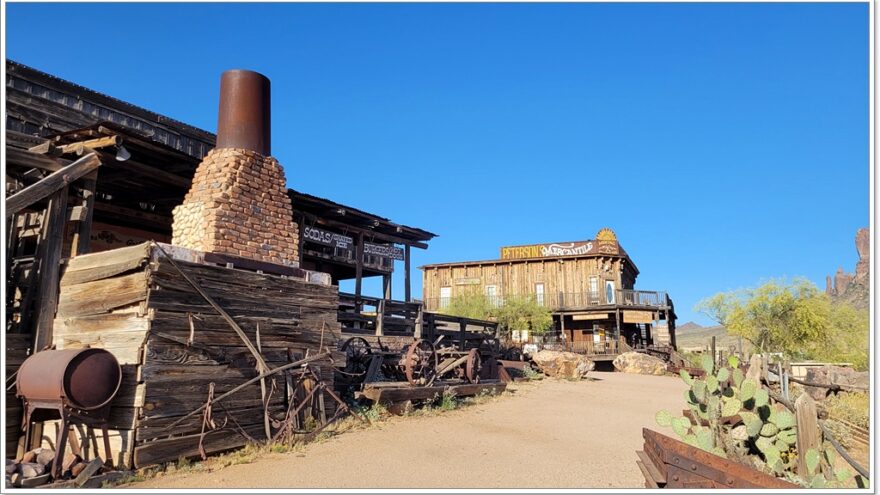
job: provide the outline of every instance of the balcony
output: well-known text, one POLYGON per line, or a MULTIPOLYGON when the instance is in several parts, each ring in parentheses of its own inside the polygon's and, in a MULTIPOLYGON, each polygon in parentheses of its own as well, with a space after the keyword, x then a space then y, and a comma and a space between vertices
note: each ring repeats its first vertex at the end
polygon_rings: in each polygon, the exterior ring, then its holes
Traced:
MULTIPOLYGON (((548 307, 553 310, 579 310, 593 307, 610 306, 622 306, 656 308, 668 308, 670 304, 667 292, 659 291, 617 290, 611 294, 611 299, 605 291, 569 293, 547 294, 530 294, 526 296, 535 300, 540 304, 548 307)), ((440 311, 449 306, 452 298, 430 298, 425 300, 425 311, 440 311)), ((505 296, 483 296, 491 307, 500 308, 505 305, 505 296)), ((523 296, 511 296, 517 298, 523 296)))

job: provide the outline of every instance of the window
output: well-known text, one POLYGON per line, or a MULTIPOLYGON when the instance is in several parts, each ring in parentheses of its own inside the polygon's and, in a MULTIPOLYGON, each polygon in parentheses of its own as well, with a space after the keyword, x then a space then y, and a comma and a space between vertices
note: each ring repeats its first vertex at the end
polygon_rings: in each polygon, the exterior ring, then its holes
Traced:
POLYGON ((491 306, 495 307, 499 307, 499 301, 497 295, 497 286, 493 285, 487 285, 485 288, 485 294, 488 302, 491 306))
POLYGON ((589 276, 589 289, 588 300, 589 304, 599 304, 599 293, 598 276, 589 276))
POLYGON ((615 290, 614 281, 608 280, 605 282, 605 286, 606 304, 615 304, 615 290))
POLYGON ((446 308, 449 306, 451 299, 451 293, 452 287, 440 287, 440 297, 439 306, 441 309, 446 308))
POLYGON ((535 286, 535 290, 536 300, 538 304, 543 306, 544 304, 544 284, 542 283, 536 283, 535 286))

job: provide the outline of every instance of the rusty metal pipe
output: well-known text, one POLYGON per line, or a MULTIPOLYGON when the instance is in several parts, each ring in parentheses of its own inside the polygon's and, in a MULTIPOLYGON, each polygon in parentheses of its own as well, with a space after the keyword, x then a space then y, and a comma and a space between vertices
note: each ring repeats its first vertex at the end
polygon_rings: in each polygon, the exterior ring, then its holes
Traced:
POLYGON ((254 151, 266 156, 271 155, 270 98, 270 80, 263 75, 252 71, 238 69, 226 71, 221 75, 217 137, 216 148, 241 148, 254 151))

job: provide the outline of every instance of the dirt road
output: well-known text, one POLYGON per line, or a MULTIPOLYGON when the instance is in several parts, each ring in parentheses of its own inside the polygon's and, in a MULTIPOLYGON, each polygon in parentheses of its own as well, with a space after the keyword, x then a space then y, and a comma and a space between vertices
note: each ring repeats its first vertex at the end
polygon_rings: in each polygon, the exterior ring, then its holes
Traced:
POLYGON ((546 380, 517 386, 515 393, 489 402, 431 416, 394 418, 365 429, 353 430, 307 447, 302 453, 273 454, 249 464, 235 465, 214 471, 163 476, 128 487, 141 488, 452 488, 642 488, 644 481, 637 466, 635 452, 642 446, 641 427, 655 427, 654 415, 658 409, 682 410, 684 384, 676 377, 643 376, 619 373, 593 373, 594 381, 572 382, 546 380))

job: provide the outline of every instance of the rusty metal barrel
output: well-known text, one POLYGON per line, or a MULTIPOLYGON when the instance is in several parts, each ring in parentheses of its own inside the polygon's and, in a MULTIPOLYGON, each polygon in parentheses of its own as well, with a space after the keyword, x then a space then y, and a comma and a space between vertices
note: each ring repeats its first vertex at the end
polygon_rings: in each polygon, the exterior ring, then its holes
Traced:
POLYGON ((122 379, 122 370, 116 358, 107 350, 95 348, 79 349, 47 350, 36 353, 26 359, 18 371, 16 384, 17 396, 25 399, 32 404, 46 407, 65 406, 84 411, 94 410, 108 405, 118 392, 122 379))
POLYGON ((240 69, 225 71, 221 76, 219 109, 216 148, 241 148, 257 152, 265 156, 271 155, 270 99, 270 82, 268 78, 256 72, 240 69))

